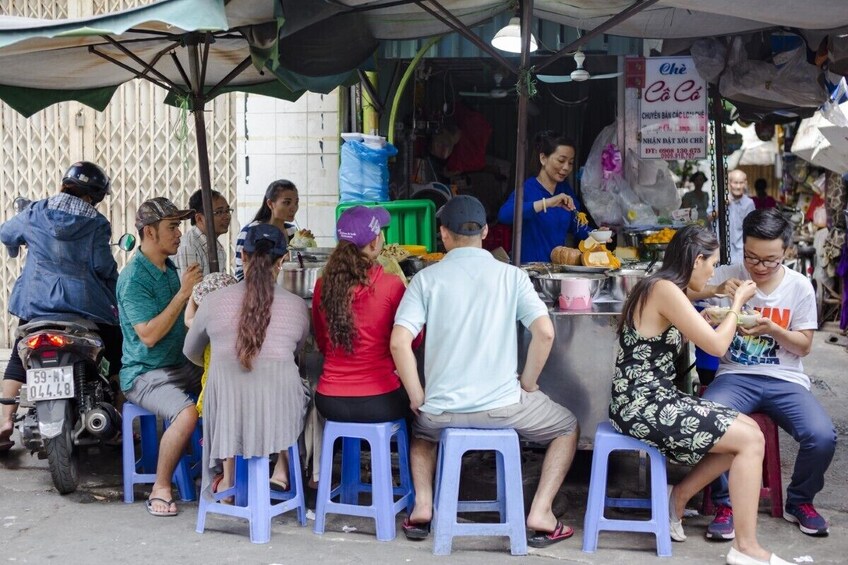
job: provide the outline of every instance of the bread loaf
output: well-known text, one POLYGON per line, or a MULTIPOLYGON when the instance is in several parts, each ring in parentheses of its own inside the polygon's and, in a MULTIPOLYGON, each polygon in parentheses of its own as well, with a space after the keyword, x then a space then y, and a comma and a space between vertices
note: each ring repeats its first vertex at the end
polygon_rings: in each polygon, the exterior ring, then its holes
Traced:
POLYGON ((558 246, 553 249, 551 253, 551 262, 555 264, 564 265, 581 265, 581 254, 579 250, 563 246, 558 246))

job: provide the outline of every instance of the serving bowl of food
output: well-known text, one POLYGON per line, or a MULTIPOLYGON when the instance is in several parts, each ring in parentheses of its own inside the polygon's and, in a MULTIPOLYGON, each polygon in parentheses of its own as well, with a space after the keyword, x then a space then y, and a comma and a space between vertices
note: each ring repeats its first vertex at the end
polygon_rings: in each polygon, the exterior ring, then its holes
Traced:
MULTIPOLYGON (((712 325, 719 325, 727 316, 731 314, 731 307, 710 306, 703 310, 707 320, 712 325)), ((756 326, 761 315, 756 310, 744 309, 738 316, 737 325, 746 328, 750 328, 756 326)))
POLYGON ((589 236, 593 238, 594 240, 602 243, 607 242, 611 239, 612 235, 612 230, 602 230, 598 229, 593 231, 589 233, 589 236))

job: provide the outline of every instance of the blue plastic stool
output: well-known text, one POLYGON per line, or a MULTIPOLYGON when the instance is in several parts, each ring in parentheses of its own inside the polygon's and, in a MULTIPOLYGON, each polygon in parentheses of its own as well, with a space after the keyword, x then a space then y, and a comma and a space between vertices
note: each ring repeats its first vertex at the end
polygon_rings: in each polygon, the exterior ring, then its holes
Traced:
POLYGON ((246 459, 236 456, 234 486, 226 490, 213 493, 208 489, 201 493, 196 530, 199 534, 204 532, 207 512, 248 519, 251 543, 266 543, 270 542, 271 520, 275 517, 293 509, 297 509, 298 523, 302 526, 306 526, 306 510, 303 481, 298 445, 295 443, 288 448, 289 464, 290 490, 283 492, 271 491, 269 480, 269 457, 253 457, 246 459), (235 505, 224 504, 221 500, 234 496, 235 505))
POLYGON ((404 508, 411 513, 414 502, 414 494, 409 466, 409 449, 406 422, 402 419, 390 422, 378 423, 357 423, 326 421, 324 428, 314 530, 315 534, 324 534, 326 514, 331 513, 373 518, 376 523, 376 536, 378 541, 392 541, 396 536, 396 514, 404 508), (370 443, 371 463, 371 484, 363 483, 361 479, 360 459, 362 439, 370 443), (342 438, 342 463, 340 484, 332 489, 333 449, 336 438, 342 438), (398 456, 399 486, 393 486, 391 450, 392 438, 396 440, 398 456), (371 492, 371 505, 359 505, 359 495, 364 492, 371 492))
POLYGON ((512 555, 526 555, 527 551, 520 449, 518 434, 512 429, 487 429, 445 428, 441 436, 437 464, 433 522, 434 536, 433 554, 446 555, 451 554, 452 538, 458 536, 506 536, 510 538, 510 547, 512 555), (488 501, 462 501, 458 500, 462 458, 465 452, 478 450, 495 451, 497 472, 497 499, 488 501), (457 512, 481 512, 496 511, 500 514, 500 523, 457 523, 457 512))
MULTIPOLYGON (((130 402, 125 402, 122 411, 122 450, 124 503, 134 503, 134 484, 151 484, 155 482, 159 442, 156 415, 130 402), (141 457, 136 461, 133 437, 133 422, 137 417, 140 421, 141 443, 141 457)), ((193 458, 199 453, 200 429, 198 426, 192 436, 192 455, 183 456, 173 473, 173 482, 177 484, 178 490, 182 501, 196 501, 196 488, 194 480, 198 475, 200 469, 199 460, 195 462, 193 458)))
POLYGON ((632 437, 618 433, 609 422, 601 422, 597 428, 595 439, 587 507, 584 522, 584 531, 583 552, 593 553, 597 550, 598 536, 600 530, 655 533, 657 542, 657 554, 661 557, 668 557, 672 556, 670 532, 665 458, 658 450, 632 437), (606 496, 607 474, 609 454, 617 450, 645 451, 650 458, 651 472, 651 499, 614 498, 606 496), (651 520, 644 520, 611 519, 604 516, 605 507, 632 508, 651 508, 651 520))

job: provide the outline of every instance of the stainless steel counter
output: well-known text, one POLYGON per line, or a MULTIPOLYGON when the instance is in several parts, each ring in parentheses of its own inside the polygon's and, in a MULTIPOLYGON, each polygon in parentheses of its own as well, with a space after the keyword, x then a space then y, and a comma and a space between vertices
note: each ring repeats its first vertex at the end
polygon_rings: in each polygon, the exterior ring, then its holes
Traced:
MULTIPOLYGON (((580 428, 579 449, 591 449, 594 442, 594 434, 598 423, 607 419, 610 390, 614 367, 617 344, 616 330, 622 302, 594 302, 591 310, 577 311, 562 311, 555 307, 550 310, 556 336, 552 350, 539 379, 539 387, 554 400, 570 409, 577 417, 580 428)), ((530 333, 519 324, 519 366, 523 366, 530 339, 530 333)))

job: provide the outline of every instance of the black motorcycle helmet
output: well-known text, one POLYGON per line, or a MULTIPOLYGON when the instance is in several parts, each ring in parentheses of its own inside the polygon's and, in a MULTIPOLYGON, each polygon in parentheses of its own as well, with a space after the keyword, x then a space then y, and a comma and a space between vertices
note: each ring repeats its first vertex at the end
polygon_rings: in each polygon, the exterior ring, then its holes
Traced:
POLYGON ((103 200, 107 194, 111 194, 110 187, 110 180, 105 171, 95 164, 87 161, 81 161, 73 164, 66 172, 62 180, 62 185, 70 190, 66 191, 78 197, 88 195, 91 199, 94 206, 103 200))

